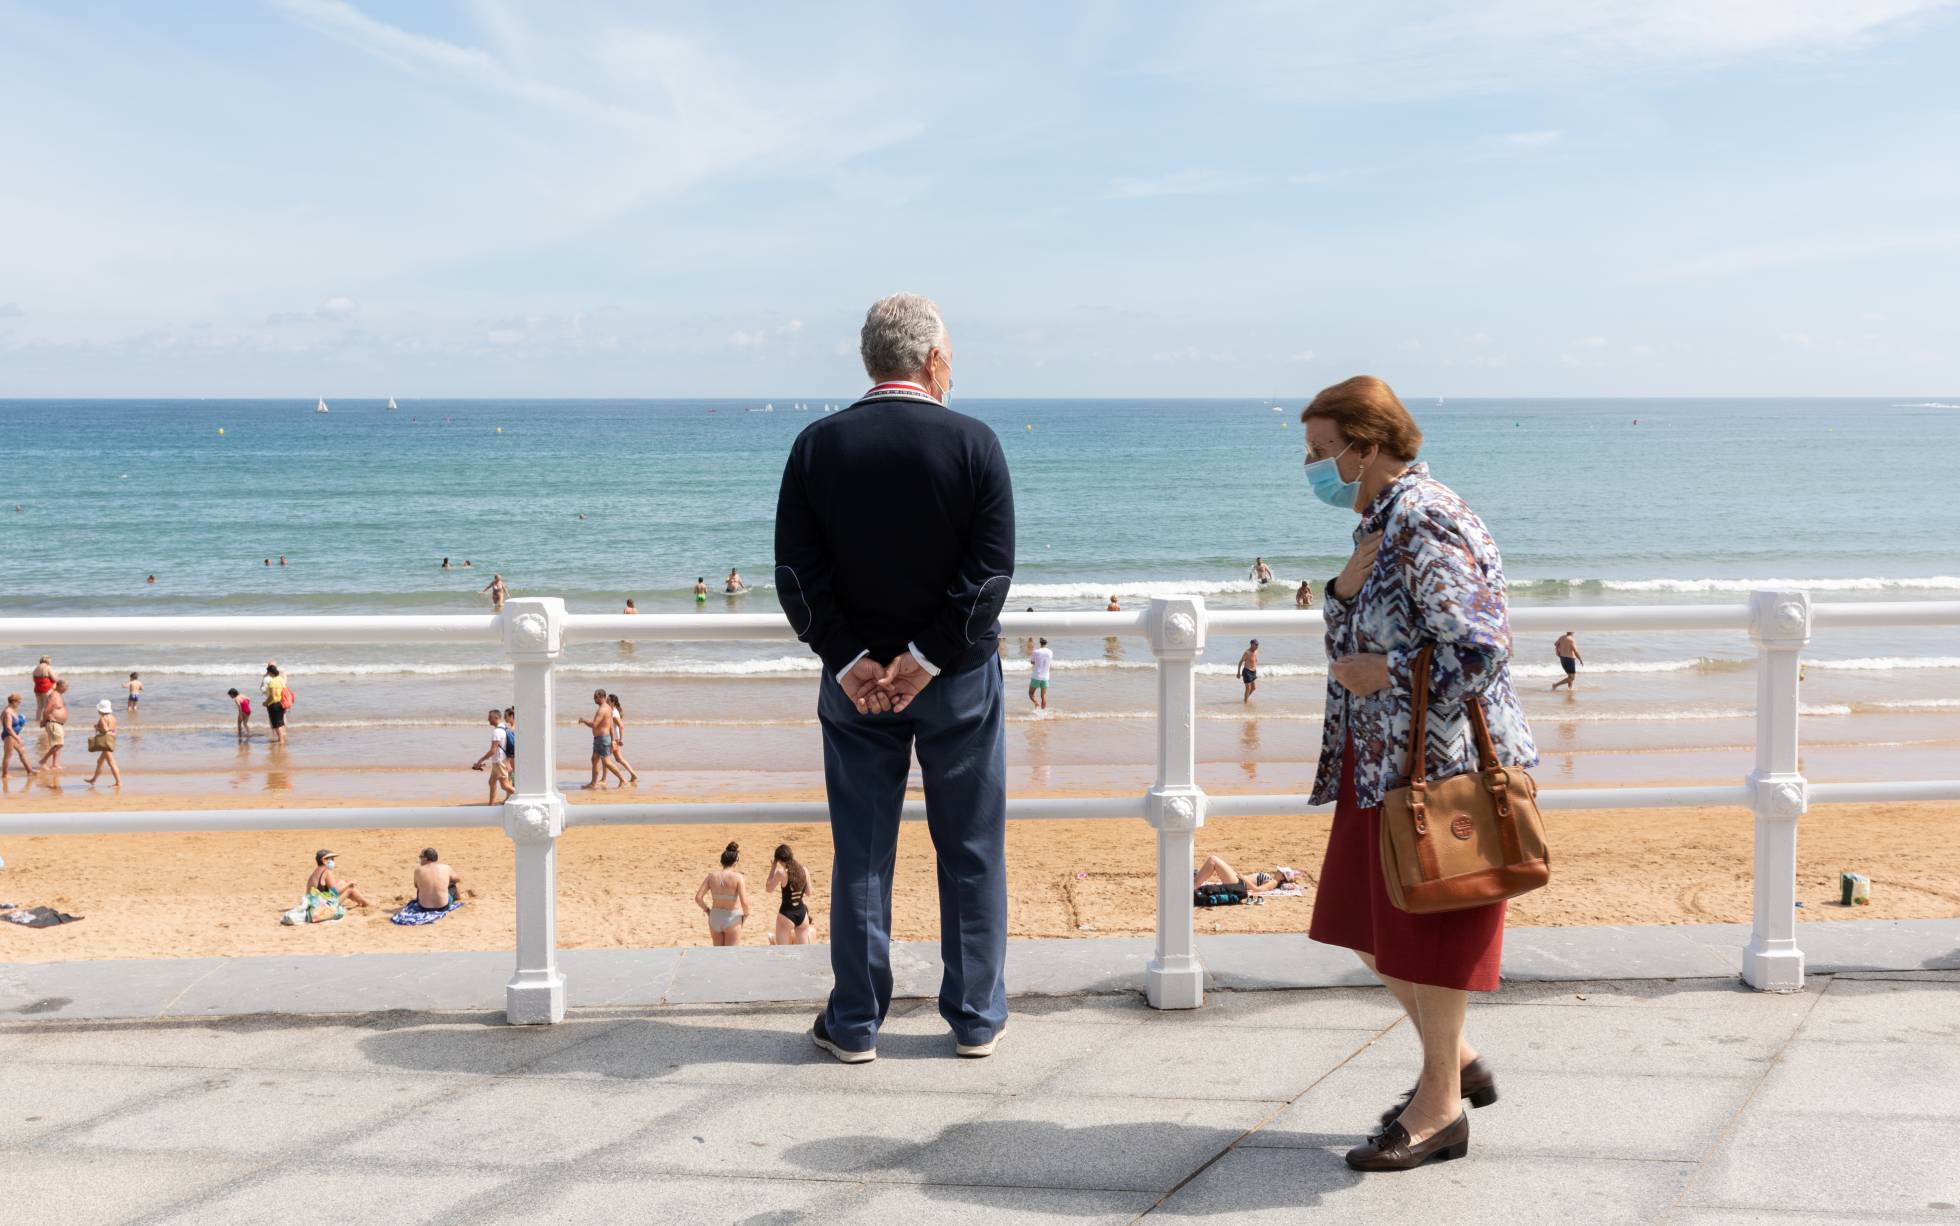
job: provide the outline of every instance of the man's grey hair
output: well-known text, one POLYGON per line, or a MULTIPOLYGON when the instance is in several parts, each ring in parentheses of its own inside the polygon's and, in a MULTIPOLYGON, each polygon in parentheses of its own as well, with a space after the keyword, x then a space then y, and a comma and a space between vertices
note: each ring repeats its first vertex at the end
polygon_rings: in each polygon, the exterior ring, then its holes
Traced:
POLYGON ((950 347, 945 327, 938 308, 930 299, 915 293, 898 293, 880 300, 868 310, 861 334, 860 352, 867 374, 874 380, 913 378, 924 370, 929 353, 935 346, 950 357, 950 347))

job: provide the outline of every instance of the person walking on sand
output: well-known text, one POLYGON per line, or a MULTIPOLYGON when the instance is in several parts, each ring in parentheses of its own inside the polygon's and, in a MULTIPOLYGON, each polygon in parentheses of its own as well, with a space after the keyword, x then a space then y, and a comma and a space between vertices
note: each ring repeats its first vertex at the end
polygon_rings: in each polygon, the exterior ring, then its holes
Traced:
POLYGON ((1311 609, 1313 601, 1311 582, 1303 579, 1295 593, 1296 609, 1311 609))
POLYGON ((42 655, 31 673, 32 691, 36 699, 36 723, 44 722, 46 709, 50 702, 58 679, 48 655, 42 655))
POLYGON ((84 781, 88 784, 94 785, 105 766, 110 771, 115 786, 120 787, 122 782, 115 756, 117 733, 117 719, 113 712, 113 702, 106 698, 99 701, 97 708, 98 718, 93 728, 93 734, 87 743, 87 749, 97 755, 94 772, 84 781))
POLYGON ((739 859, 739 844, 731 840, 720 855, 720 870, 712 870, 705 876, 693 900, 707 915, 711 942, 714 947, 737 946, 740 942, 742 924, 749 910, 744 875, 733 868, 739 859))
POLYGON ((989 426, 946 407, 952 386, 952 348, 937 306, 917 294, 897 294, 869 308, 859 349, 873 386, 848 410, 811 421, 794 442, 782 478, 775 529, 775 592, 795 632, 823 661, 818 700, 834 851, 829 930, 834 989, 811 1031, 815 1044, 847 1064, 872 1060, 894 986, 890 950, 892 877, 906 780, 915 748, 923 777, 928 829, 937 857, 943 971, 937 1005, 962 1057, 990 1056, 1008 1018, 1003 976, 1007 931, 1003 682, 997 651, 1000 612, 1012 580, 1015 538, 1012 482, 999 440, 989 426))
POLYGON ((488 791, 488 804, 495 805, 500 804, 499 789, 504 793, 503 799, 508 799, 515 794, 509 775, 508 741, 501 711, 491 707, 487 716, 490 727, 489 747, 472 766, 472 770, 489 772, 488 791))
POLYGON ((1274 577, 1271 569, 1263 560, 1263 556, 1257 557, 1247 577, 1262 586, 1272 583, 1274 577))
POLYGON ((37 763, 37 770, 58 774, 61 768, 60 755, 65 743, 65 726, 68 720, 68 711, 65 697, 70 684, 64 679, 58 679, 49 693, 47 702, 43 709, 40 724, 43 734, 43 751, 37 763))
POLYGON ((807 871, 795 858, 792 848, 787 843, 778 845, 773 854, 771 869, 765 884, 765 893, 780 890, 779 909, 770 941, 771 945, 810 944, 814 927, 807 902, 809 883, 807 871))
POLYGON ((461 877, 452 867, 441 861, 437 850, 427 846, 421 851, 418 863, 413 873, 412 884, 417 903, 423 910, 440 911, 460 901, 459 892, 461 877))
POLYGON ((33 769, 25 753, 23 734, 26 724, 26 718, 21 710, 22 696, 16 693, 8 695, 4 711, 0 713, 0 779, 6 778, 9 773, 11 763, 15 758, 19 760, 23 773, 31 776, 33 769))
POLYGON ((126 691, 126 711, 134 713, 139 706, 143 685, 137 672, 131 672, 128 679, 122 686, 126 691))
POLYGON ((606 697, 613 714, 612 735, 612 761, 627 772, 629 782, 637 784, 639 776, 624 756, 623 751, 625 736, 623 707, 617 694, 609 692, 606 697))
POLYGON ((1359 376, 1321 391, 1304 411, 1307 482, 1318 501, 1359 517, 1353 554, 1338 576, 1322 587, 1329 672, 1321 751, 1311 802, 1336 804, 1310 925, 1312 940, 1353 949, 1405 1010, 1422 1045, 1421 1075, 1408 1095, 1381 1115, 1382 1131, 1347 1152, 1348 1166, 1363 1171, 1403 1170, 1469 1152, 1469 1123, 1462 1099, 1479 1108, 1497 1100, 1494 1077, 1464 1034, 1468 993, 1497 991, 1506 905, 1502 902, 1436 914, 1412 914, 1393 905, 1383 881, 1381 825, 1384 796, 1408 780, 1411 755, 1420 753, 1429 779, 1478 771, 1470 703, 1480 704, 1498 764, 1525 769, 1538 761, 1531 732, 1511 683, 1507 588, 1498 547, 1476 512, 1417 460, 1422 432, 1386 382, 1359 376), (1412 729, 1414 672, 1425 649, 1429 652, 1427 726, 1412 729))
POLYGON ((1554 649, 1565 675, 1561 680, 1555 681, 1550 688, 1554 691, 1563 686, 1576 690, 1576 676, 1579 665, 1583 663, 1583 658, 1577 646, 1573 632, 1569 630, 1555 641, 1554 649))
POLYGON ((1257 687, 1259 658, 1259 640, 1252 639, 1238 661, 1237 673, 1244 686, 1242 704, 1247 703, 1257 687))
POLYGON ((282 747, 286 744, 286 717, 291 697, 289 685, 275 662, 268 662, 261 687, 272 743, 282 747))
POLYGON ((486 592, 490 595, 493 612, 500 612, 508 595, 507 587, 499 574, 493 574, 493 578, 484 588, 480 589, 480 594, 486 592))
POLYGON ((726 579, 724 591, 728 594, 739 594, 745 590, 745 585, 736 568, 732 567, 726 579))
POLYGON ((1048 704, 1047 700, 1053 662, 1053 652, 1048 646, 1048 640, 1044 637, 1039 640, 1039 645, 1031 654, 1031 675, 1028 691, 1029 700, 1038 710, 1046 711, 1048 704))
POLYGON ((594 691, 595 712, 591 718, 579 719, 579 723, 590 728, 592 735, 591 778, 583 788, 590 790, 598 788, 605 774, 610 774, 618 777, 620 786, 625 786, 626 778, 612 761, 613 733, 615 716, 606 691, 602 688, 594 691))
POLYGON ((251 706, 249 698, 242 695, 235 687, 227 690, 227 695, 234 705, 237 713, 236 734, 241 742, 249 740, 250 734, 249 730, 250 722, 251 706))

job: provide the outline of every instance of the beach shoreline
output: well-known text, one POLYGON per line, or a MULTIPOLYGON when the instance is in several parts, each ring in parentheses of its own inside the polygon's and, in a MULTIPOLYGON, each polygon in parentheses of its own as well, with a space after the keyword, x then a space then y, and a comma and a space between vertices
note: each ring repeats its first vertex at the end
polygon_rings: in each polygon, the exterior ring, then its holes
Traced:
MULTIPOLYGON (((0 901, 48 906, 86 917, 79 923, 37 931, 0 923, 0 963, 137 958, 436 951, 511 950, 515 942, 511 843, 499 827, 425 830, 355 830, 8 837, 1 842, 0 901), (296 903, 316 848, 336 850, 342 871, 378 904, 337 923, 300 928, 279 926, 278 914, 296 903), (385 918, 406 897, 415 856, 430 844, 463 875, 467 906, 434 926, 402 929, 385 918)), ((1509 922, 1517 928, 1750 921, 1753 818, 1742 808, 1562 811, 1546 814, 1554 853, 1553 886, 1513 902, 1509 922)), ((770 851, 789 841, 810 871, 818 941, 826 936, 830 848, 826 825, 758 823, 744 826, 614 826, 571 829, 558 844, 558 945, 562 949, 707 946, 706 926, 691 897, 725 841, 741 842, 754 910, 742 943, 763 944, 773 926, 775 900, 761 891, 770 851)), ((1801 821, 1799 844, 1800 921, 1960 917, 1960 870, 1939 835, 1960 817, 1960 803, 1816 806, 1801 821), (1837 907, 1837 874, 1842 868, 1866 872, 1874 884, 1870 907, 1837 907)), ((1010 935, 1017 938, 1085 939, 1150 935, 1154 924, 1154 834, 1141 820, 1029 820, 1008 823, 1010 935)), ((1217 853, 1247 871, 1283 862, 1316 877, 1331 818, 1324 814, 1215 819, 1197 832, 1198 855, 1217 853)), ((931 846, 923 823, 904 824, 893 900, 895 939, 935 940, 938 920, 931 846)), ((1313 906, 1309 895, 1197 913, 1202 932, 1304 932, 1313 906)), ((56 809, 269 808, 262 798, 63 798, 56 809)), ((389 804, 386 797, 342 797, 320 802, 322 808, 389 804)), ((792 790, 765 799, 820 800, 822 795, 792 790)), ((573 805, 617 798, 609 794, 571 797, 573 805)))

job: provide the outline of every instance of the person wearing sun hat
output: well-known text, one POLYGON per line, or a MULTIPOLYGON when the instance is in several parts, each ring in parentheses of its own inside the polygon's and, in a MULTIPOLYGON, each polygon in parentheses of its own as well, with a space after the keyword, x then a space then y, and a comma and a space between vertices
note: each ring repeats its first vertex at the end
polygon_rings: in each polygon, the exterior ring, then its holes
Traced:
POLYGON ((319 849, 315 857, 316 867, 307 879, 306 894, 307 922, 318 922, 341 918, 343 911, 342 900, 355 906, 365 907, 371 904, 357 890, 353 881, 339 878, 335 872, 335 853, 328 849, 319 849))
POLYGON ((87 743, 87 749, 97 755, 94 773, 86 779, 86 783, 93 785, 106 766, 118 788, 122 782, 115 756, 117 733, 117 722, 112 701, 106 698, 99 701, 97 705, 98 718, 93 727, 93 733, 87 743))

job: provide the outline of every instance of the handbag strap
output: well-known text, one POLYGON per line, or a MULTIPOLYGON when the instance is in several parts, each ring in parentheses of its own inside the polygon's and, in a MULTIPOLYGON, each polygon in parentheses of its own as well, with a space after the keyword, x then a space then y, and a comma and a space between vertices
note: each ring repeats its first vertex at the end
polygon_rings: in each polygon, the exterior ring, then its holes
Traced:
MULTIPOLYGON (((1426 780, 1426 745, 1430 671, 1435 643, 1424 644, 1418 654, 1412 669, 1412 718, 1407 771, 1411 787, 1420 791, 1426 780)), ((1479 695, 1471 694, 1464 699, 1478 757, 1479 771, 1487 775, 1498 766, 1497 755, 1479 695)))

